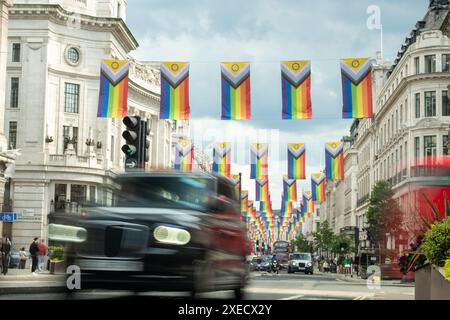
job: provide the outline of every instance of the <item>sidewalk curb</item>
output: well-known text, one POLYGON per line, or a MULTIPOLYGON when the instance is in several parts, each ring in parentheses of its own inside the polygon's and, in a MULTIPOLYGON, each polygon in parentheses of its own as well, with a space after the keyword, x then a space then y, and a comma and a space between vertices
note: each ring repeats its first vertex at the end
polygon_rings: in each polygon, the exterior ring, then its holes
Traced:
POLYGON ((66 287, 62 286, 44 286, 40 287, 0 287, 0 295, 22 294, 34 294, 59 293, 63 293, 67 291, 66 287))

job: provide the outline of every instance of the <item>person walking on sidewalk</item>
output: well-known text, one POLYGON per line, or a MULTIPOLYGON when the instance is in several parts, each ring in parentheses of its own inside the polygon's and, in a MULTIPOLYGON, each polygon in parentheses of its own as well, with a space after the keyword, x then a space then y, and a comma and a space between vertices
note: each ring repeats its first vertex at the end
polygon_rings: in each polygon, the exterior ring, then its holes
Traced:
POLYGON ((37 255, 39 250, 38 239, 39 238, 34 238, 34 239, 30 246, 29 251, 31 255, 32 259, 32 264, 31 271, 33 275, 37 275, 36 272, 37 267, 38 269, 38 257, 37 255))
POLYGON ((44 271, 45 269, 45 258, 47 254, 47 247, 45 244, 43 239, 40 240, 42 241, 38 241, 39 250, 37 254, 38 260, 38 270, 40 271, 44 271))
POLYGON ((2 271, 3 274, 6 275, 8 271, 10 260, 11 245, 12 246, 10 239, 7 237, 5 237, 2 242, 2 245, 0 249, 0 253, 2 261, 3 268, 2 271))
POLYGON ((26 251, 25 252, 25 247, 22 247, 19 252, 20 260, 19 269, 25 269, 27 258, 28 260, 28 255, 26 251))

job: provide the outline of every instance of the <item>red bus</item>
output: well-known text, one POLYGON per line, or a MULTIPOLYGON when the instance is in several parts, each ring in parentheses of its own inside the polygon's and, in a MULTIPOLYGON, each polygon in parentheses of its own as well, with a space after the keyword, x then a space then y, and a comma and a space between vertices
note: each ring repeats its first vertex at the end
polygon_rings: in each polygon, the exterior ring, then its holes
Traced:
POLYGON ((281 265, 282 269, 287 269, 289 261, 289 257, 291 252, 291 246, 290 242, 286 241, 275 241, 273 244, 273 253, 277 258, 281 265))

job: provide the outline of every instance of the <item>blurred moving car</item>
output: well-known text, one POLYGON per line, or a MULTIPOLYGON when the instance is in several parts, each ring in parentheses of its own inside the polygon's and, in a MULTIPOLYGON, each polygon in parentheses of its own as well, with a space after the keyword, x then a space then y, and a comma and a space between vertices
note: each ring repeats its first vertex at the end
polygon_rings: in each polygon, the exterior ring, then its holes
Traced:
POLYGON ((288 267, 288 273, 303 272, 306 274, 313 274, 313 264, 312 257, 310 253, 295 253, 290 256, 290 259, 288 267))
POLYGON ((81 267, 81 285, 83 289, 93 289, 97 288, 142 291, 188 291, 195 295, 202 292, 233 290, 236 298, 242 298, 242 290, 248 281, 247 248, 241 244, 248 242, 245 226, 240 220, 240 202, 235 191, 235 186, 227 178, 204 174, 187 174, 175 172, 165 173, 143 173, 135 172, 117 177, 117 187, 111 204, 91 207, 84 210, 75 227, 80 229, 79 234, 86 233, 78 243, 72 242, 68 247, 67 259, 70 263, 81 267))
POLYGON ((271 259, 271 257, 267 256, 263 256, 259 257, 256 257, 252 260, 250 270, 253 271, 269 271, 270 267, 271 259))
POLYGON ((12 250, 10 254, 10 257, 9 268, 13 269, 14 268, 19 268, 20 262, 20 255, 19 251, 15 250, 12 250))

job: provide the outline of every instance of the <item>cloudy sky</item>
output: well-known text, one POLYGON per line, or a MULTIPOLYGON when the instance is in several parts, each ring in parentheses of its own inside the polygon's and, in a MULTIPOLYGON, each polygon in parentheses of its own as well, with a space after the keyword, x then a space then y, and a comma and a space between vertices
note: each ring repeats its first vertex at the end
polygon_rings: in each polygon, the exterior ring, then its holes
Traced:
MULTIPOLYGON (((249 180, 249 144, 256 142, 270 142, 270 186, 274 208, 279 206, 282 187, 282 177, 286 172, 287 142, 307 142, 307 174, 322 170, 324 165, 324 142, 339 140, 348 133, 352 120, 341 120, 342 110, 339 59, 354 57, 373 57, 380 48, 380 31, 367 28, 367 8, 372 5, 380 7, 384 33, 384 57, 393 61, 402 43, 417 21, 424 17, 429 0, 353 0, 226 0, 130 0, 128 4, 127 23, 140 44, 140 48, 132 54, 137 58, 147 61, 191 61, 190 79, 191 111, 191 133, 197 147, 204 148, 205 153, 211 153, 210 143, 217 141, 229 141, 233 143, 233 172, 242 172, 244 177, 243 187, 254 195, 254 182, 249 180), (281 108, 280 60, 312 59, 312 79, 313 121, 281 121, 281 108), (244 122, 220 122, 220 65, 221 61, 251 61, 252 85, 252 120, 244 122)), ((300 190, 309 186, 309 181, 299 182, 300 190)))

